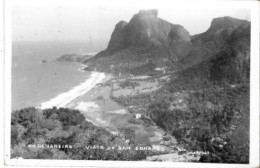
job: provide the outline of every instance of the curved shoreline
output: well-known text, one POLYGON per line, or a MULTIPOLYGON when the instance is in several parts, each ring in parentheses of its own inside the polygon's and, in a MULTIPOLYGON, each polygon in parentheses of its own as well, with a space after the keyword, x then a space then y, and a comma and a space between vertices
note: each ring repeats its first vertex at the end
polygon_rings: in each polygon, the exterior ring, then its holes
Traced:
POLYGON ((41 109, 45 109, 55 107, 66 107, 72 102, 79 97, 84 95, 85 94, 99 83, 105 78, 105 73, 96 72, 92 72, 89 78, 84 82, 68 91, 60 94, 46 102, 40 103, 42 104, 38 107, 37 108, 41 109))

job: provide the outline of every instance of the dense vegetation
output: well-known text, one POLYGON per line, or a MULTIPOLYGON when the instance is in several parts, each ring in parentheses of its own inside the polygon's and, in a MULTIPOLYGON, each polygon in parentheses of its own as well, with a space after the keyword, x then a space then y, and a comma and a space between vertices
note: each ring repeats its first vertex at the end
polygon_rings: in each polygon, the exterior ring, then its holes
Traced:
POLYGON ((146 114, 144 118, 146 122, 138 122, 141 123, 151 125, 154 123, 176 138, 179 144, 182 144, 188 150, 197 151, 209 151, 210 153, 201 157, 200 162, 238 163, 249 163, 249 75, 250 69, 249 60, 240 61, 236 56, 236 53, 232 50, 227 49, 219 53, 213 57, 187 69, 172 74, 170 82, 157 91, 147 94, 142 94, 134 96, 122 97, 114 100, 127 107, 138 107, 136 108, 130 108, 129 112, 146 114), (183 105, 175 106, 178 104, 178 99, 181 99, 183 105))
POLYGON ((210 59, 202 62, 201 63, 186 69, 175 74, 170 82, 156 94, 156 101, 150 104, 148 111, 150 118, 159 126, 175 137, 179 142, 184 144, 186 149, 208 151, 211 153, 200 158, 200 162, 241 163, 249 163, 249 84, 249 78, 250 66, 248 60, 241 61, 236 56, 233 50, 226 50, 219 53, 210 59), (184 104, 188 106, 184 108, 173 108, 174 98, 185 94, 184 104))
POLYGON ((125 81, 119 84, 120 87, 124 89, 126 88, 130 88, 135 89, 135 87, 139 86, 140 84, 137 82, 132 81, 128 80, 125 81))
POLYGON ((141 160, 146 158, 146 156, 151 154, 151 151, 133 150, 136 145, 134 141, 134 131, 130 129, 124 129, 120 130, 125 138, 129 138, 130 142, 126 143, 124 139, 121 137, 113 135, 109 132, 102 128, 99 128, 86 121, 84 116, 78 111, 65 108, 56 108, 41 110, 31 107, 12 112, 11 131, 11 157, 21 157, 25 159, 68 159, 91 160, 141 160), (30 145, 62 145, 64 146, 60 148, 38 148, 30 147, 30 145), (132 147, 132 150, 120 150, 119 147, 132 147), (65 148, 64 145, 71 145, 72 148, 65 148), (105 150, 110 147, 115 147, 115 149, 105 150), (92 149, 95 145, 96 149, 92 149))
POLYGON ((209 151, 211 153, 202 157, 200 161, 203 162, 215 162, 238 163, 248 163, 249 155, 249 138, 248 134, 249 128, 249 97, 248 92, 249 94, 248 86, 246 85, 239 88, 232 88, 228 87, 223 89, 223 90, 209 89, 203 92, 195 92, 191 94, 188 100, 189 110, 174 109, 170 110, 171 101, 166 99, 153 103, 149 107, 149 114, 152 120, 159 126, 175 137, 179 142, 184 144, 187 150, 209 151), (242 135, 246 140, 239 142, 241 137, 242 135), (243 125, 237 126, 239 123, 243 125))

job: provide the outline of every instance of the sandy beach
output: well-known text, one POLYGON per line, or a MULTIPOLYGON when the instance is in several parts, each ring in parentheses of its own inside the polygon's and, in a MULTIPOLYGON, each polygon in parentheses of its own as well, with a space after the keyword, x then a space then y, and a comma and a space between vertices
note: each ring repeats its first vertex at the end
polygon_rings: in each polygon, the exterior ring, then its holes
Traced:
POLYGON ((81 96, 82 96, 88 92, 105 78, 105 74, 104 73, 96 72, 92 72, 91 76, 84 82, 77 86, 73 88, 67 92, 60 94, 54 98, 46 102, 44 102, 37 108, 44 109, 55 107, 64 107, 64 108, 69 106, 71 102, 72 102, 81 96))
MULTIPOLYGON (((66 92, 61 94, 46 102, 44 102, 37 108, 44 109, 55 107, 60 108, 60 107, 67 108, 75 109, 80 111, 86 118, 86 120, 97 126, 102 127, 111 132, 120 132, 119 130, 122 128, 130 128, 135 130, 136 136, 136 141, 141 143, 144 142, 150 143, 148 142, 159 143, 158 134, 161 136, 164 133, 152 127, 149 128, 142 125, 142 124, 131 123, 128 121, 136 117, 135 115, 130 113, 127 109, 111 99, 111 95, 113 91, 111 80, 119 82, 127 79, 114 79, 115 77, 111 74, 107 74, 99 72, 92 72, 91 76, 86 81, 66 92)), ((120 90, 124 93, 124 88, 120 90)), ((115 87, 118 84, 114 84, 115 87)), ((143 85, 147 87, 149 86, 143 85)))

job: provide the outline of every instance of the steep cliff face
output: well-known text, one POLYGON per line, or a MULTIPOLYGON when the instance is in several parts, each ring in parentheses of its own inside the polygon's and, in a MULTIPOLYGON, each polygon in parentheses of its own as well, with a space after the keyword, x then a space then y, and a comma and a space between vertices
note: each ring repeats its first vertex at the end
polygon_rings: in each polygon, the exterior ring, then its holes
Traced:
POLYGON ((109 43, 108 46, 107 51, 108 49, 110 53, 112 53, 122 49, 126 47, 127 44, 126 37, 127 32, 126 27, 128 23, 124 21, 120 21, 115 27, 114 31, 112 35, 109 43))
POLYGON ((137 46, 155 46, 159 47, 160 46, 165 46, 169 45, 170 42, 179 40, 180 41, 190 41, 190 37, 188 32, 181 26, 179 25, 175 25, 168 22, 159 18, 158 17, 158 11, 156 10, 151 10, 149 11, 141 11, 137 14, 135 14, 128 24, 128 27, 129 33, 127 37, 130 45, 137 46))
POLYGON ((208 77, 210 81, 218 82, 222 82, 224 81, 230 83, 249 82, 250 64, 250 22, 228 17, 223 17, 221 18, 217 18, 213 20, 209 29, 204 33, 192 37, 192 44, 193 44, 191 52, 184 58, 178 62, 178 70, 183 71, 186 76, 193 77, 191 76, 197 77, 203 74, 203 78, 208 77))
POLYGON ((190 42, 190 37, 188 31, 183 28, 182 26, 178 25, 174 25, 168 22, 158 18, 158 10, 142 10, 133 16, 129 23, 124 21, 120 21, 115 27, 114 31, 112 34, 111 39, 106 50, 110 54, 112 54, 128 47, 143 47, 149 49, 152 47, 167 47, 171 46, 170 43, 175 42, 190 42))
POLYGON ((228 48, 224 50, 219 53, 211 60, 212 66, 210 70, 211 74, 211 80, 218 81, 223 81, 230 83, 248 83, 250 78, 250 24, 243 24, 233 31, 227 39, 227 46, 228 48))
MULTIPOLYGON (((184 67, 189 67, 197 64, 203 61, 210 59, 215 56, 218 52, 228 49, 230 45, 228 41, 230 41, 231 36, 238 36, 232 33, 243 27, 246 27, 251 24, 247 21, 242 20, 229 17, 219 17, 221 18, 216 18, 212 20, 211 25, 207 31, 201 34, 196 35, 192 37, 192 49, 190 53, 185 57, 180 60, 181 65, 184 65, 184 67)), ((238 40, 241 37, 237 37, 238 40)), ((249 31, 250 34, 250 30, 245 30, 249 31)), ((235 34, 239 34, 241 33, 237 33, 235 34)))
POLYGON ((142 10, 135 14, 129 22, 121 21, 116 25, 107 48, 107 49, 99 53, 95 58, 91 60, 86 62, 90 67, 94 67, 100 70, 106 70, 111 71, 110 65, 116 66, 118 63, 125 66, 125 68, 131 69, 139 67, 144 65, 148 63, 148 61, 152 62, 156 65, 162 66, 166 64, 170 64, 175 62, 179 59, 187 55, 191 47, 191 42, 189 33, 186 29, 179 25, 172 24, 158 17, 158 10, 142 10))
POLYGON ((208 62, 212 66, 214 70, 209 70, 213 73, 217 73, 216 68, 219 63, 221 64, 225 63, 226 65, 232 67, 234 64, 234 68, 240 72, 241 69, 245 70, 249 66, 250 50, 250 22, 230 17, 222 17, 213 19, 209 28, 206 32, 194 36, 190 36, 188 31, 180 25, 170 23, 158 17, 158 10, 142 10, 135 14, 129 22, 121 21, 116 25, 108 45, 107 49, 99 53, 93 58, 84 62, 88 65, 88 70, 96 70, 120 73, 118 72, 138 74, 144 74, 154 70, 154 67, 166 67, 173 71, 183 71, 204 62, 208 62), (134 73, 134 69, 146 69, 146 71, 134 73), (225 62, 225 58, 226 59, 232 56, 232 61, 225 62), (214 60, 218 63, 214 64, 214 60))

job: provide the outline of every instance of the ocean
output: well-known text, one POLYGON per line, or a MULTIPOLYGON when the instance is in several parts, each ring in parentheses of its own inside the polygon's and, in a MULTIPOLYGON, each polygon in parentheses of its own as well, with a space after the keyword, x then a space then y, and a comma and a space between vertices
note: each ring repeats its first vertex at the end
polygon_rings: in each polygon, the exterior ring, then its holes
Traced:
POLYGON ((91 45, 86 41, 46 41, 38 42, 13 42, 12 47, 12 110, 15 110, 27 107, 40 106, 42 102, 47 102, 56 97, 62 93, 67 92, 85 82, 91 76, 89 72, 80 71, 83 65, 76 63, 52 62, 57 58, 64 54, 85 54, 98 52, 106 48, 106 42, 102 41, 93 42, 91 45), (41 63, 42 60, 48 60, 48 63, 41 63))

